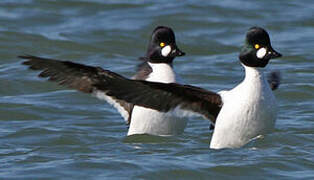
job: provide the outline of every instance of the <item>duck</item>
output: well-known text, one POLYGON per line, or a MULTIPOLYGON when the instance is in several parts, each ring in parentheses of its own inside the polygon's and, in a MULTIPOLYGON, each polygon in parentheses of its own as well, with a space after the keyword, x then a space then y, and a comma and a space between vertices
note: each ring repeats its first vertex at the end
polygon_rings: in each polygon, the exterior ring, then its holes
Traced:
MULTIPOLYGON (((22 64, 30 66, 31 69, 36 70, 45 70, 38 76, 43 77, 50 76, 49 81, 58 81, 60 85, 67 86, 78 90, 82 92, 91 94, 96 97, 107 102, 117 109, 128 125, 128 131, 127 135, 142 134, 159 135, 164 136, 181 134, 184 130, 187 124, 187 118, 179 118, 168 113, 160 112, 159 111, 135 105, 126 101, 105 95, 106 93, 94 87, 93 84, 99 81, 97 73, 101 71, 101 67, 93 67, 68 61, 45 58, 29 55, 18 56, 23 59, 28 59, 22 64)), ((139 59, 143 62, 138 65, 136 74, 130 79, 153 82, 168 83, 175 83, 177 79, 181 79, 174 70, 173 65, 173 60, 177 57, 186 55, 177 46, 174 32, 171 27, 163 26, 157 26, 153 31, 150 38, 145 56, 139 59)))
MULTIPOLYGON (((264 29, 257 27, 252 27, 247 31, 245 42, 240 52, 239 59, 245 70, 245 77, 243 81, 231 90, 223 91, 219 92, 223 105, 216 119, 215 129, 210 144, 210 148, 215 149, 230 148, 239 148, 246 144, 257 136, 267 134, 273 130, 275 123, 278 109, 276 101, 270 85, 264 75, 263 68, 268 64, 271 59, 283 56, 272 48, 268 33, 264 29)), ((273 74, 273 80, 279 79, 273 74)))

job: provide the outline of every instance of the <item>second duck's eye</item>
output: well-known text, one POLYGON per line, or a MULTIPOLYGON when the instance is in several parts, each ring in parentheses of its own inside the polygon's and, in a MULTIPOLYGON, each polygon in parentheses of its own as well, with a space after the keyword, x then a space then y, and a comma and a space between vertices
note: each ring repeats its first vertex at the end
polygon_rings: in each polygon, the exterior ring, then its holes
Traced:
POLYGON ((164 47, 165 45, 164 41, 163 43, 162 41, 160 44, 160 47, 164 47))
POLYGON ((255 49, 259 49, 260 47, 260 45, 259 44, 255 44, 254 47, 255 49))

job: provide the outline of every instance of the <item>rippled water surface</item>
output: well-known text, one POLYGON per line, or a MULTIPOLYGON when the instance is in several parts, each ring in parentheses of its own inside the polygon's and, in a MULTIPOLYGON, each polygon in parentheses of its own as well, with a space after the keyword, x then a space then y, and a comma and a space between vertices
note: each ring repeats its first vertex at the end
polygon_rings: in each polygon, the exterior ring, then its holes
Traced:
POLYGON ((250 1, 242 0, 238 1, 226 0, 207 2, 199 0, 189 1, 185 0, 161 1, 83 0, 1 0, 0 6, 0 179, 186 179, 314 179, 314 125, 313 121, 314 97, 314 21, 313 17, 314 5, 311 0, 297 1, 280 0, 250 1), (191 118, 183 135, 172 137, 135 136, 126 138, 127 128, 119 114, 107 104, 88 95, 66 89, 36 77, 38 72, 28 71, 16 56, 26 54, 69 60, 81 63, 100 66, 130 77, 139 62, 137 58, 144 55, 150 34, 156 25, 169 25, 175 30, 178 46, 188 55, 175 59, 174 66, 185 82, 215 91, 232 88, 243 79, 243 70, 237 57, 247 29, 252 26, 261 26, 269 30, 273 47, 285 56, 271 62, 266 71, 280 70, 283 78, 280 88, 275 92, 280 108, 275 131, 239 149, 209 150, 210 135, 208 121, 198 118, 191 118))

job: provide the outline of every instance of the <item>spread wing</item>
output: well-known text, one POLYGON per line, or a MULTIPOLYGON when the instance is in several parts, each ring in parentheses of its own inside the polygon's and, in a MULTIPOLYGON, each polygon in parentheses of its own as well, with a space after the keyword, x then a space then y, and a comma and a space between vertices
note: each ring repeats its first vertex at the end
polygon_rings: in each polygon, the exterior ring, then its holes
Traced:
POLYGON ((19 56, 19 58, 28 59, 22 63, 30 67, 30 69, 35 70, 42 70, 38 77, 49 77, 48 81, 56 81, 61 85, 81 91, 81 92, 93 94, 95 96, 100 99, 105 100, 116 108, 127 122, 128 122, 131 109, 131 105, 123 100, 116 99, 113 97, 107 96, 105 92, 98 89, 95 85, 103 82, 102 76, 104 70, 102 68, 83 65, 67 61, 63 61, 43 58, 32 56, 19 56))
MULTIPOLYGON (((174 111, 177 116, 186 116, 190 115, 190 112, 202 115, 206 118, 211 119, 214 123, 222 105, 222 101, 220 95, 210 91, 196 87, 187 85, 182 85, 174 83, 166 84, 165 83, 149 82, 141 80, 133 80, 125 78, 113 72, 96 67, 87 66, 66 61, 62 61, 40 58, 32 56, 20 56, 20 58, 29 59, 22 64, 29 65, 32 70, 44 70, 38 75, 41 77, 49 77, 49 81, 55 81, 62 85, 82 91, 87 93, 100 92, 117 102, 122 102, 128 104, 133 104, 153 109, 164 112, 174 111)), ((126 112, 128 108, 120 104, 126 112)))

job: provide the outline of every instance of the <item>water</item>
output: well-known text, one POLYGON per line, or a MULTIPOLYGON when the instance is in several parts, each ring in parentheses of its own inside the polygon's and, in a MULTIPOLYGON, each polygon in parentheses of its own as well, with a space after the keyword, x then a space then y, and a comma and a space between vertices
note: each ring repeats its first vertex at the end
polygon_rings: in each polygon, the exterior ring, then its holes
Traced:
POLYGON ((313 34, 314 23, 313 18, 314 4, 310 1, 271 1, 240 1, 224 0, 213 2, 176 0, 170 2, 165 0, 155 1, 134 1, 110 0, 105 2, 98 0, 89 1, 85 0, 60 1, 36 0, 1 0, 0 5, 0 167, 0 179, 186 179, 314 179, 314 126, 313 119, 314 107, 313 34), (175 30, 178 46, 188 55, 176 59, 174 66, 186 83, 192 84, 216 91, 231 88, 243 79, 243 70, 237 59, 239 49, 243 42, 245 32, 250 27, 256 25, 264 27, 269 31, 273 47, 285 56, 271 62, 265 71, 280 70, 283 76, 282 83, 279 90, 275 92, 280 108, 275 131, 239 149, 209 150, 210 135, 208 128, 208 121, 198 118, 191 118, 183 135, 172 137, 135 136, 126 138, 127 128, 119 114, 107 104, 88 95, 66 89, 36 77, 38 72, 28 71, 15 56, 23 54, 30 54, 60 59, 65 59, 81 63, 100 66, 130 77, 138 63, 137 58, 144 54, 150 33, 158 25, 169 25, 175 30))

